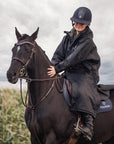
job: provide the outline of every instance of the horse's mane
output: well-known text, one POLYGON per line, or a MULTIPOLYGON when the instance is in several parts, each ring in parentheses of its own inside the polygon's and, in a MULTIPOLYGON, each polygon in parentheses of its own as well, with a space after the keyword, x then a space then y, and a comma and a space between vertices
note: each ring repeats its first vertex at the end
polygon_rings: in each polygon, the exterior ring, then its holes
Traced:
POLYGON ((51 62, 43 49, 36 43, 35 44, 37 48, 38 50, 39 48, 40 53, 42 56, 43 57, 44 57, 47 63, 49 63, 50 66, 51 62))

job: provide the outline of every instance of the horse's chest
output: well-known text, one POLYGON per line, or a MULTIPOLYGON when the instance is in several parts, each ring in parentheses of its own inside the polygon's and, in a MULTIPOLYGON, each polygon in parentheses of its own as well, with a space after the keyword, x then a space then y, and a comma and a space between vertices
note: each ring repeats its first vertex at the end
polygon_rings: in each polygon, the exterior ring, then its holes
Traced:
POLYGON ((39 110, 26 110, 25 115, 25 119, 27 126, 31 132, 32 131, 33 131, 34 128, 38 130, 39 131, 43 131, 47 129, 49 129, 50 126, 49 117, 47 114, 42 114, 39 112, 37 111, 39 110))

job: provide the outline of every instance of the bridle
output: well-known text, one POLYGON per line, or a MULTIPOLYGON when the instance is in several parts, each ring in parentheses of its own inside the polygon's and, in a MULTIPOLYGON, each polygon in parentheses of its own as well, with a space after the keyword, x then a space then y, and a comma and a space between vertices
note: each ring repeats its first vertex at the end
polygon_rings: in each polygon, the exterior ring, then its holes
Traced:
MULTIPOLYGON (((35 82, 39 81, 40 82, 47 81, 60 79, 61 77, 62 76, 58 75, 57 76, 53 78, 41 79, 32 79, 27 76, 25 76, 26 72, 26 69, 32 58, 34 53, 36 52, 35 49, 36 48, 35 43, 29 42, 30 41, 26 41, 18 43, 17 43, 14 45, 19 46, 26 44, 32 45, 33 47, 32 52, 29 58, 26 63, 24 61, 17 57, 13 57, 12 60, 16 60, 23 64, 23 66, 21 70, 20 71, 20 87, 21 93, 22 101, 25 107, 28 107, 26 103, 24 103, 22 95, 22 79, 25 79, 30 85, 31 82, 35 82)), ((53 81, 51 88, 50 88, 46 94, 40 101, 40 103, 47 97, 49 93, 52 89, 54 86, 55 81, 53 81)), ((32 107, 30 108, 35 109, 38 107, 34 106, 36 107, 32 107)), ((27 98, 27 93, 26 96, 27 98)))

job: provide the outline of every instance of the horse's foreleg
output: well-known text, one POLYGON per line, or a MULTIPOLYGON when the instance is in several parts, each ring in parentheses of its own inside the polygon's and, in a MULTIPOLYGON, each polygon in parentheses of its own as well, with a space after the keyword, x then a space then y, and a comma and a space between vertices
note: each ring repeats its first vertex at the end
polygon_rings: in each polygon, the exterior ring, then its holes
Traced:
POLYGON ((46 137, 46 141, 45 144, 58 144, 56 138, 56 136, 53 130, 52 129, 46 137))

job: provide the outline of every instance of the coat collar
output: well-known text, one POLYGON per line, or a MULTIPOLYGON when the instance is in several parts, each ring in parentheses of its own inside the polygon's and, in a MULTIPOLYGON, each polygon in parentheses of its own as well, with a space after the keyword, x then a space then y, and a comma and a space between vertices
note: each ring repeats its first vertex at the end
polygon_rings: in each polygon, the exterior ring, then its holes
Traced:
POLYGON ((74 27, 69 31, 64 31, 69 37, 71 41, 72 42, 78 38, 80 39, 81 37, 81 39, 84 38, 93 38, 93 33, 89 27, 87 26, 85 30, 79 33, 80 34, 76 37, 75 38, 76 32, 76 31, 74 27))

